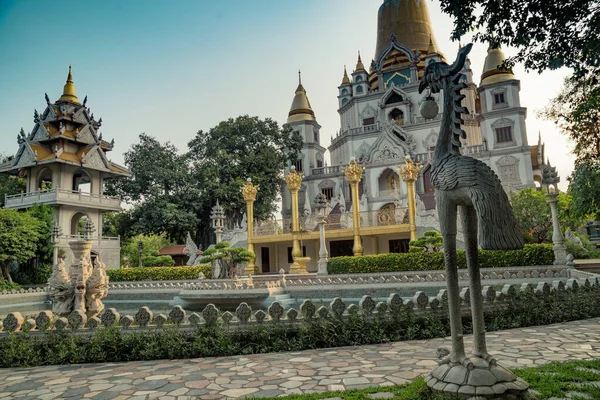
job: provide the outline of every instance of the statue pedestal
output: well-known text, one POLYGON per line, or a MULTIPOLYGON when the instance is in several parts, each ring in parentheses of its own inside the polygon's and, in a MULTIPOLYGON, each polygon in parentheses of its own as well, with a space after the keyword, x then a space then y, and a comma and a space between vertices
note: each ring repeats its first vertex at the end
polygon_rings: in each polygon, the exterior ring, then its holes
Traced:
POLYGON ((308 263, 312 259, 309 257, 296 257, 290 267, 289 273, 292 274, 308 274, 307 267, 306 267, 308 263))
POLYGON ((501 366, 492 364, 482 358, 471 356, 470 359, 473 364, 472 368, 468 368, 461 364, 446 363, 439 366, 427 375, 425 380, 428 386, 435 392, 454 396, 463 399, 475 399, 479 400, 488 399, 529 399, 528 389, 529 385, 523 380, 515 376, 512 372, 501 366))

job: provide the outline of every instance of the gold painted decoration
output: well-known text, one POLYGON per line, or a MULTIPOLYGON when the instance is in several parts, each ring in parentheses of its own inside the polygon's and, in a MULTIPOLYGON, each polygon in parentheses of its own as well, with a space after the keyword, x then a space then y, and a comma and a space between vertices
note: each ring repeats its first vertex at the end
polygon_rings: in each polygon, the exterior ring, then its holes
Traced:
POLYGON ((344 168, 344 172, 347 180, 351 183, 357 183, 361 181, 364 169, 364 164, 358 164, 353 158, 347 167, 344 168))
POLYGON ((405 161, 405 165, 398 165, 402 179, 406 182, 413 182, 417 180, 419 175, 419 172, 422 167, 422 163, 414 163, 410 156, 406 156, 405 161))
POLYGON ((303 177, 303 173, 302 172, 298 173, 293 165, 290 171, 290 172, 285 178, 286 183, 290 191, 297 191, 300 189, 302 182, 303 177))
POLYGON ((259 185, 253 185, 251 181, 251 178, 248 178, 246 184, 242 185, 241 190, 243 197, 246 202, 254 202, 256 199, 257 192, 259 188, 259 185))

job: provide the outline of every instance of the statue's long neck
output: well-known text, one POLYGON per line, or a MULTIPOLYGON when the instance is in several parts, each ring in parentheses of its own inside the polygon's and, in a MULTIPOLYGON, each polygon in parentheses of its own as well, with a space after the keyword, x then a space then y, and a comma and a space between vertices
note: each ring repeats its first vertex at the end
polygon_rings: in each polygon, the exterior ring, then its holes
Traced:
POLYGON ((434 153, 434 164, 440 161, 446 156, 450 154, 460 156, 460 138, 464 133, 461 128, 461 114, 466 112, 465 108, 461 106, 461 101, 465 96, 460 93, 461 89, 466 86, 462 83, 455 83, 448 79, 444 79, 443 86, 443 112, 440 130, 434 153))

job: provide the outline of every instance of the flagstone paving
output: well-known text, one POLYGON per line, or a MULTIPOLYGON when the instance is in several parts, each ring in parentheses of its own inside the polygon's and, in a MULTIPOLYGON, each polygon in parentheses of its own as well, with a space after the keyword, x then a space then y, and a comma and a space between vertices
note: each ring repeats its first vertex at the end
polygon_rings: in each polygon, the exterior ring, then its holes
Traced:
MULTIPOLYGON (((195 398, 212 399, 277 396, 284 394, 317 392, 399 384, 406 383, 427 372, 435 365, 436 348, 441 345, 450 346, 447 338, 364 346, 314 350, 290 353, 279 353, 186 360, 167 360, 121 363, 54 366, 19 369, 0 369, 0 399, 98 399, 162 399, 175 400, 195 398)), ((488 333, 489 350, 502 364, 510 368, 537 365, 553 361, 600 358, 600 318, 546 326, 525 328, 488 333)), ((469 334, 465 340, 470 347, 473 339, 469 334)))

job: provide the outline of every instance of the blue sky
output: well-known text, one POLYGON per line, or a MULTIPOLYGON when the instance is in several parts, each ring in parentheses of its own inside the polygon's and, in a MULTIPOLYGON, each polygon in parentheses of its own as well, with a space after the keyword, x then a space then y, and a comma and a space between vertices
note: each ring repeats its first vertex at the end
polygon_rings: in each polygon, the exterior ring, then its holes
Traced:
MULTIPOLYGON (((115 162, 123 162, 123 154, 143 131, 163 141, 170 141, 183 150, 198 130, 207 130, 225 119, 243 114, 271 117, 281 123, 285 122, 297 83, 297 70, 302 69, 303 83, 322 129, 323 145, 328 146, 330 138, 339 128, 336 96, 345 63, 352 71, 359 49, 367 66, 375 50, 378 0, 307 0, 303 1, 261 0, 177 0, 79 1, 1 0, 0 8, 0 153, 13 154, 17 148, 16 138, 21 126, 29 133, 33 126, 33 110, 45 108, 44 92, 54 101, 60 96, 70 63, 79 99, 88 96, 88 104, 96 118, 103 117, 102 137, 116 140, 115 149, 110 155, 115 162)), ((547 145, 547 153, 563 177, 561 187, 566 188, 566 178, 572 169, 574 157, 567 152, 572 147, 549 122, 537 119, 535 113, 555 95, 568 71, 527 74, 518 66, 514 72, 521 81, 521 101, 528 109, 527 127, 530 144, 537 142, 538 129, 547 145)), ((439 2, 429 0, 428 5, 438 44, 450 60, 458 45, 448 40, 452 26, 450 19, 439 11, 439 2)), ((477 43, 471 55, 472 66, 478 83, 486 52, 486 45, 477 43)))

